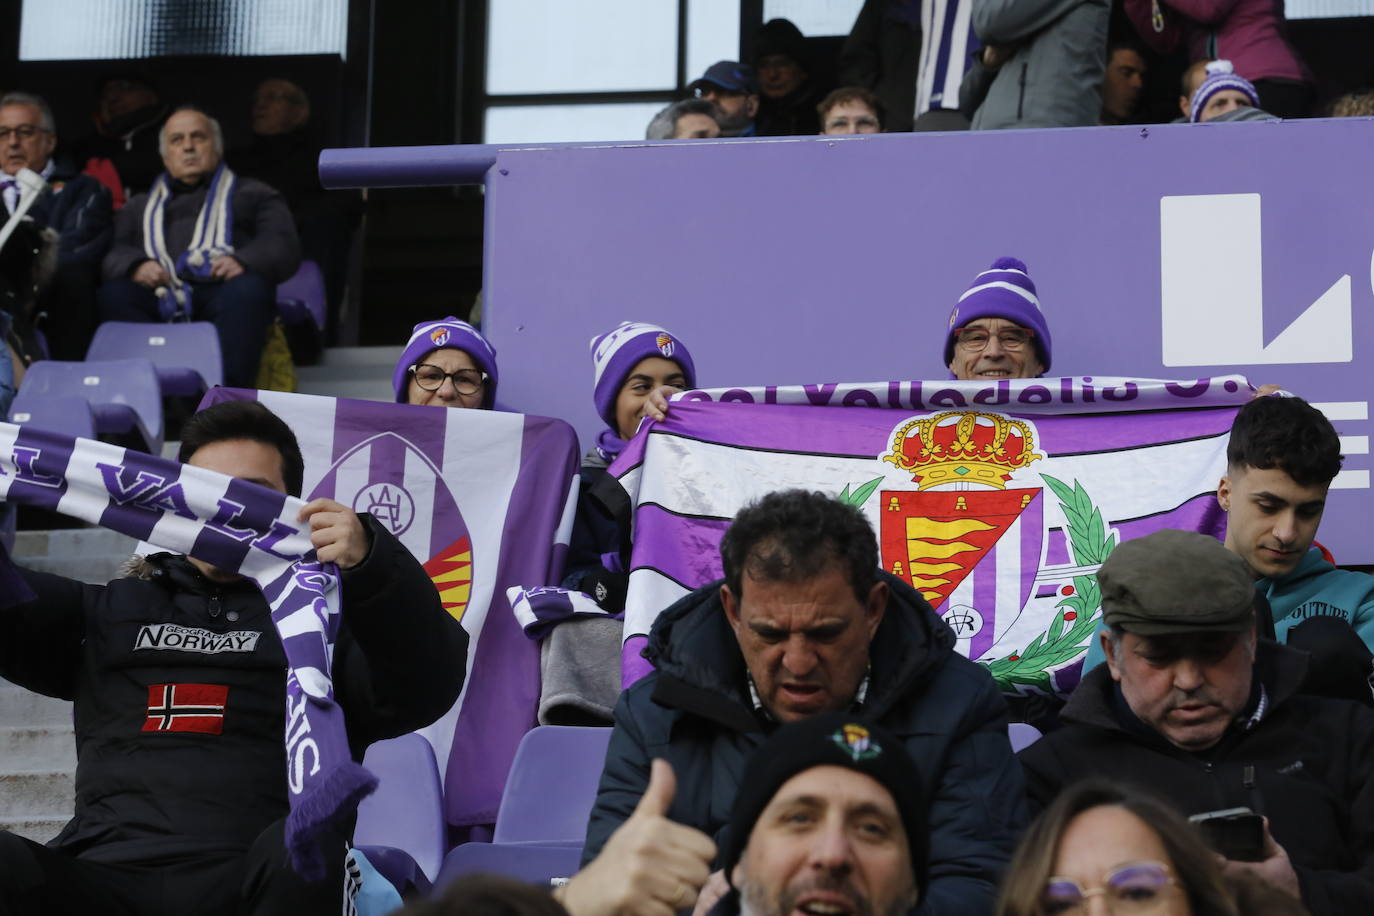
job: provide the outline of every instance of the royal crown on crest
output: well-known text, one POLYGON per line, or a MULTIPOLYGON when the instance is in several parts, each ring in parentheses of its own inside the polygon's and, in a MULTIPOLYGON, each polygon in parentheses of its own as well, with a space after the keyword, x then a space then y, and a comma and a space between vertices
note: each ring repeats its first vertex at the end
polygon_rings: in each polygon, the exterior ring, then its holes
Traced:
POLYGON ((881 458, 903 470, 912 472, 919 491, 954 482, 975 483, 1004 490, 1011 474, 1041 457, 1035 452, 1033 431, 1027 423, 997 414, 972 411, 949 411, 905 423, 894 434, 890 452, 881 458))

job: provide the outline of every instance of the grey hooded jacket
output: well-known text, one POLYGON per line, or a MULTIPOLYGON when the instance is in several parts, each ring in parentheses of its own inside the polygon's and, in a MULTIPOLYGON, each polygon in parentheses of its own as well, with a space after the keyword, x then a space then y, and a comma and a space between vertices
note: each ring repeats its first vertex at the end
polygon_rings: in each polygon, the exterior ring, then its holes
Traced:
POLYGON ((988 69, 977 56, 960 87, 960 108, 971 120, 973 130, 1086 126, 1099 123, 1110 7, 1108 0, 974 0, 972 14, 975 33, 985 45, 1014 49, 1011 58, 996 70, 988 69))

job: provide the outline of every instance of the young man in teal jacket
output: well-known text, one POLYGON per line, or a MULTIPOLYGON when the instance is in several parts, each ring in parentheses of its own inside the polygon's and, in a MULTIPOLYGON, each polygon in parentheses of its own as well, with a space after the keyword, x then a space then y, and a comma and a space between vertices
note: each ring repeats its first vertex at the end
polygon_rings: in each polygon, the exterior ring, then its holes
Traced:
MULTIPOLYGON (((1229 437, 1227 475, 1218 483, 1217 500, 1227 515, 1225 546, 1245 560, 1256 580, 1257 597, 1267 601, 1276 640, 1313 654, 1306 691, 1340 695, 1370 703, 1371 648, 1374 644, 1374 576, 1337 568, 1314 542, 1332 480, 1341 467, 1339 438, 1327 417, 1300 398, 1272 396, 1253 399, 1238 412, 1229 437)), ((1099 636, 1090 645, 1084 668, 1085 673, 1104 658, 1099 636)))

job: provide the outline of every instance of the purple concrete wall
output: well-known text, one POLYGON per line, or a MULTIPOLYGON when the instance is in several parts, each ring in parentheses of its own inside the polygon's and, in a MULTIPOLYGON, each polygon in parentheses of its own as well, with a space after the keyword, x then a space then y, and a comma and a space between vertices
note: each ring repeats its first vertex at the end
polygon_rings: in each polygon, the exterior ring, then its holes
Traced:
POLYGON ((946 377, 940 356, 949 308, 977 272, 1005 253, 1026 260, 1054 334, 1054 375, 1127 375, 1178 379, 1241 372, 1257 383, 1274 382, 1331 408, 1348 457, 1321 533, 1341 563, 1374 563, 1368 409, 1374 391, 1373 182, 1368 166, 1374 122, 1359 120, 713 142, 500 151, 487 177, 485 321, 499 352, 504 403, 574 422, 585 445, 596 432, 587 339, 625 319, 661 322, 689 344, 704 387, 946 377))

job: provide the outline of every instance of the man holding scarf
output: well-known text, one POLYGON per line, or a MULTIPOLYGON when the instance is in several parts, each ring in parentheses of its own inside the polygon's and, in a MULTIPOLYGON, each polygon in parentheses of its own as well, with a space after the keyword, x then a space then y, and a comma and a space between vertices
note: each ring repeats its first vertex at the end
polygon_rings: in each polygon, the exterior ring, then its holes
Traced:
POLYGON ((117 216, 114 242, 102 265, 105 282, 100 294, 101 320, 142 321, 210 320, 220 337, 226 384, 236 387, 255 387, 259 359, 275 312, 275 287, 296 273, 301 257, 296 230, 285 201, 274 189, 253 179, 239 178, 223 162, 223 139, 218 122, 196 108, 180 108, 169 117, 160 134, 160 150, 166 171, 158 177, 149 193, 135 197, 117 216))
MULTIPOLYGON (((0 914, 122 913, 137 916, 340 913, 345 884, 344 856, 359 784, 319 786, 308 812, 293 793, 313 776, 353 770, 369 743, 423 727, 447 712, 460 693, 466 670, 467 634, 445 610, 424 568, 371 516, 322 497, 289 512, 297 526, 307 521, 314 569, 337 567, 342 600, 335 632, 311 631, 317 606, 278 621, 267 597, 272 579, 312 585, 307 566, 253 583, 228 563, 164 552, 133 559, 127 576, 100 587, 10 566, 0 550, 0 675, 38 693, 73 700, 78 754, 75 817, 46 847, 0 830, 0 914), (300 640, 333 643, 324 689, 305 683, 306 698, 290 683, 321 680, 294 652, 300 640)), ((186 475, 197 467, 235 478, 217 504, 234 515, 196 524, 191 536, 202 556, 213 539, 226 544, 250 537, 274 516, 262 499, 302 492, 303 462, 295 437, 285 423, 257 402, 232 401, 200 411, 183 428, 181 482, 166 486, 167 463, 135 454, 99 467, 121 496, 102 517, 146 515, 156 508, 185 522, 198 502, 186 475)), ((62 466, 45 444, 26 439, 33 461, 11 467, 9 498, 17 497, 21 478, 52 484, 62 466)), ((72 464, 64 485, 68 500, 92 501, 72 464)), ((289 560, 294 549, 273 536, 277 556, 289 560)))

